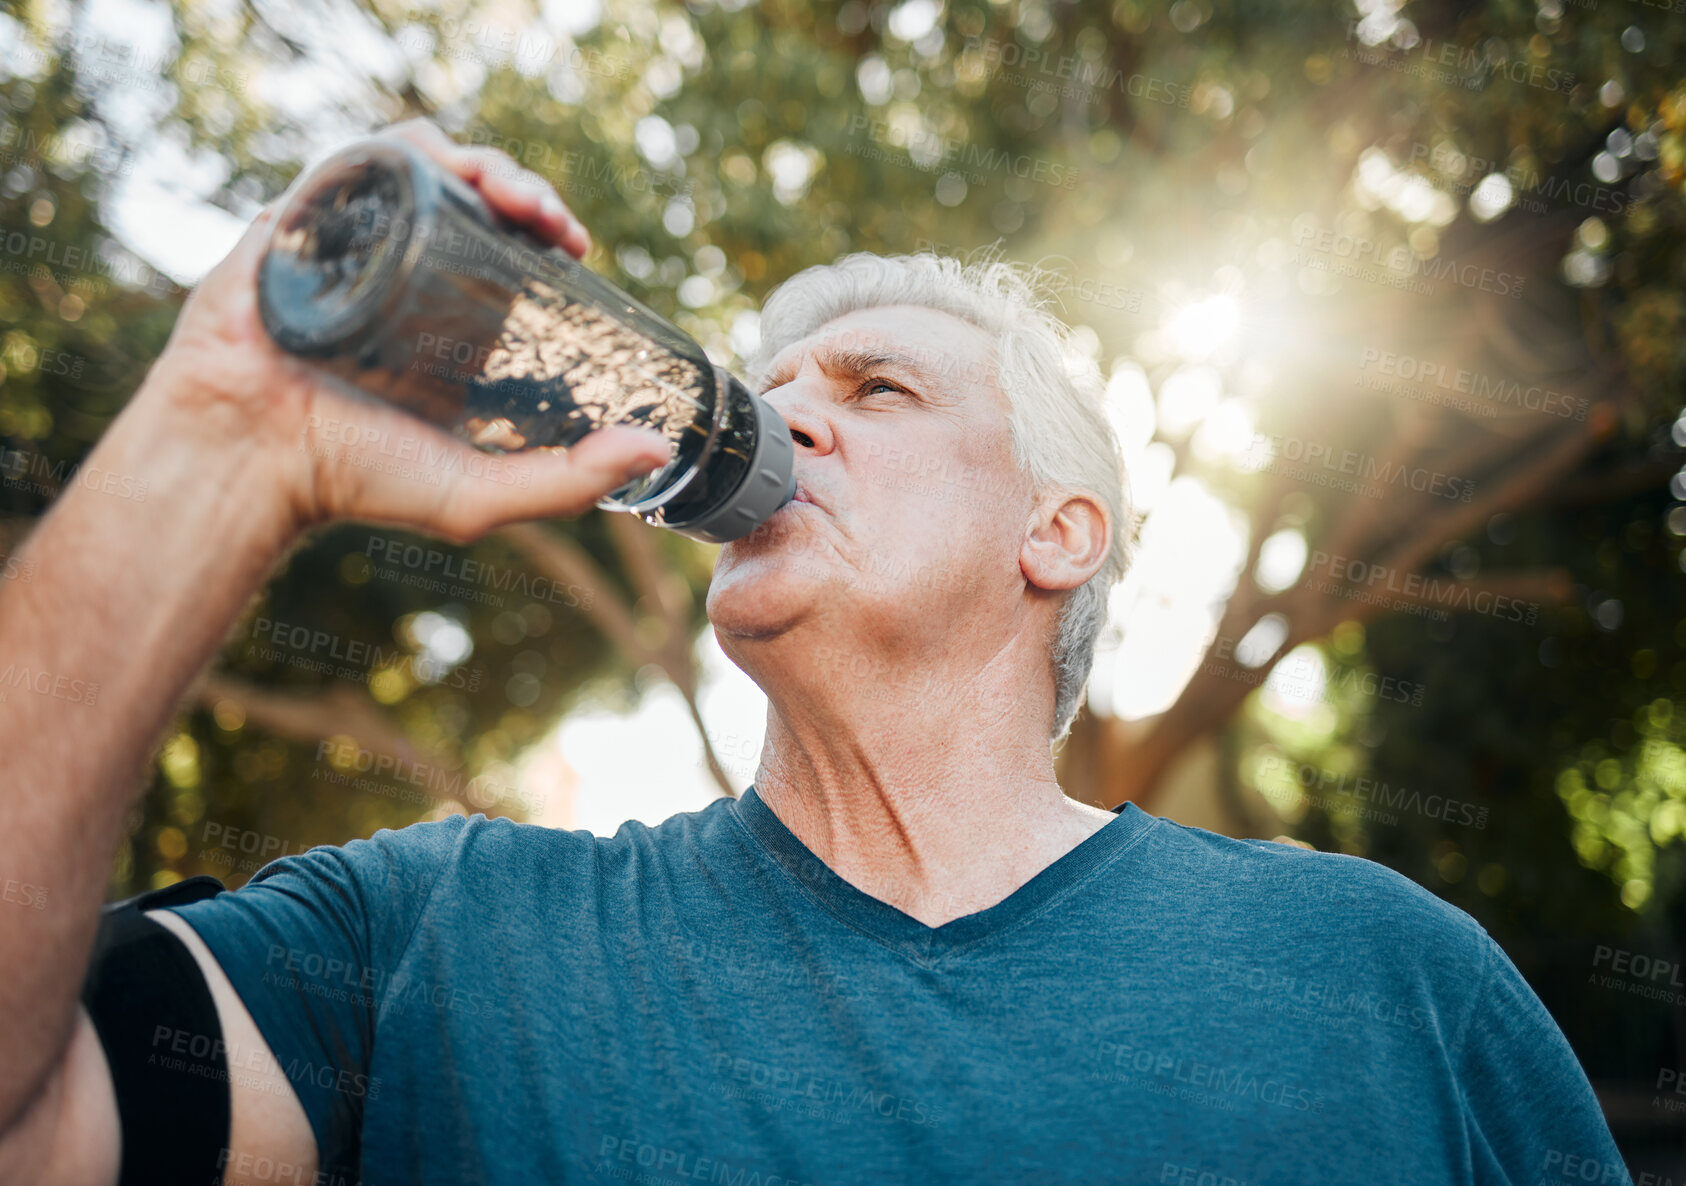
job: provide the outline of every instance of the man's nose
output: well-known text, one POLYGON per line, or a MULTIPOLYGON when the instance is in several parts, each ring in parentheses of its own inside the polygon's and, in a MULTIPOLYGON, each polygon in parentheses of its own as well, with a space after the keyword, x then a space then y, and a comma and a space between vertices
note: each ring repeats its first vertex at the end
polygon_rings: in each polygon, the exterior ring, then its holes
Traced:
POLYGON ((767 392, 764 398, 778 411, 788 426, 793 440, 799 449, 821 454, 829 452, 833 446, 833 429, 826 415, 822 394, 817 388, 824 380, 817 376, 801 376, 767 392))

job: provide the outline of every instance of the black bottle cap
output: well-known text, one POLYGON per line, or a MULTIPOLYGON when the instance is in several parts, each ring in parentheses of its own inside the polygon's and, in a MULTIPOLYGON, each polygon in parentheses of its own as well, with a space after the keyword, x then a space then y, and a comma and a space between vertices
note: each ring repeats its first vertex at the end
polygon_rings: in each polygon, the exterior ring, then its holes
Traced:
POLYGON ((366 337, 389 312, 388 304, 401 286, 399 280, 412 249, 416 218, 429 214, 438 201, 438 183, 427 170, 414 167, 418 151, 392 137, 365 138, 329 156, 297 178, 280 213, 258 271, 257 288, 260 317, 274 341, 294 355, 325 356, 343 352, 366 337))

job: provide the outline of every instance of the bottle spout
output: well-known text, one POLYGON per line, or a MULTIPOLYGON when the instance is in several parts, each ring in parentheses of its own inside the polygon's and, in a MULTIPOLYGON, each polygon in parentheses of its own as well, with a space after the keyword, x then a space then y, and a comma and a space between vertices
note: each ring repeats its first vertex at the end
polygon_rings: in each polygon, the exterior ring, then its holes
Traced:
POLYGON ((698 517, 684 522, 662 521, 660 526, 706 542, 725 543, 748 534, 795 497, 794 442, 787 423, 773 407, 760 397, 744 391, 753 410, 755 443, 749 465, 735 491, 698 517))

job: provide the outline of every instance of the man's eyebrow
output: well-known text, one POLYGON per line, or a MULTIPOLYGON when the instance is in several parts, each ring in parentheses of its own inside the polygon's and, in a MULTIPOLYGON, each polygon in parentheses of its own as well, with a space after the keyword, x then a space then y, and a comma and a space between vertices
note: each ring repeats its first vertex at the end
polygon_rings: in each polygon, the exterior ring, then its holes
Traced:
POLYGON ((873 371, 888 368, 899 369, 926 383, 935 382, 935 378, 914 358, 906 354, 887 350, 840 349, 821 352, 821 364, 825 369, 839 371, 845 374, 863 376, 873 371))
MULTIPOLYGON (((899 369, 926 383, 933 383, 937 380, 912 357, 895 351, 860 349, 833 349, 821 348, 817 353, 823 369, 848 375, 863 376, 877 370, 888 368, 899 369)), ((765 381, 769 388, 788 380, 788 375, 794 364, 785 364, 769 372, 765 381)))

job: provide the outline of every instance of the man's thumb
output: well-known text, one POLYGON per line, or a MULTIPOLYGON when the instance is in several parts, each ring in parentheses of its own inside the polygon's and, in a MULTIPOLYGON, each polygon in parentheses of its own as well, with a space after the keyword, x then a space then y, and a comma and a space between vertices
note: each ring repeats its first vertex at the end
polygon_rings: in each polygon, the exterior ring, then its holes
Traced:
POLYGON ((573 464, 597 471, 616 486, 629 482, 667 464, 674 452, 665 437, 653 430, 627 425, 613 425, 590 433, 569 449, 568 454, 573 464))

